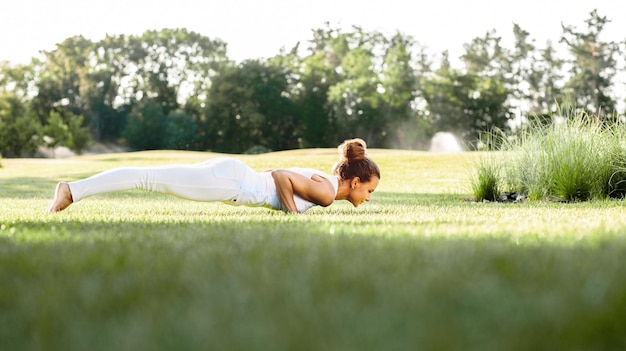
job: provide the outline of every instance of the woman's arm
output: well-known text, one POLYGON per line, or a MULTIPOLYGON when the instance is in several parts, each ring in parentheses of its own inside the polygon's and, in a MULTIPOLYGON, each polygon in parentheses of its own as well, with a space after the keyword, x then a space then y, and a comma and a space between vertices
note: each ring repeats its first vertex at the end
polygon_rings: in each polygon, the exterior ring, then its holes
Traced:
POLYGON ((335 192, 333 187, 329 180, 318 175, 314 175, 310 178, 295 172, 280 169, 272 171, 272 176, 274 180, 280 200, 288 211, 294 213, 298 212, 293 196, 297 195, 305 200, 309 201, 322 206, 329 206, 335 199, 335 192))

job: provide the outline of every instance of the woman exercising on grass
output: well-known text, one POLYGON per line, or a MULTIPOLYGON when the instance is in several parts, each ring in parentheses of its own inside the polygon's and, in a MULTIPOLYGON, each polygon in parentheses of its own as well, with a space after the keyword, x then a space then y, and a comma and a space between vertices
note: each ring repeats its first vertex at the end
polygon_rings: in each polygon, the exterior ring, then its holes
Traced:
POLYGON ((380 171, 377 164, 366 156, 366 144, 361 138, 344 141, 338 148, 340 159, 334 166, 332 176, 313 169, 301 168, 278 169, 258 173, 237 159, 223 157, 215 158, 202 163, 190 165, 173 165, 153 167, 125 167, 112 169, 75 182, 61 182, 57 184, 54 199, 49 207, 48 212, 62 211, 70 205, 92 195, 103 193, 135 189, 157 192, 195 201, 219 201, 232 205, 243 205, 257 207, 264 207, 294 213, 301 213, 314 206, 328 206, 336 200, 348 200, 356 207, 362 203, 370 200, 370 195, 376 188, 380 179, 380 171))

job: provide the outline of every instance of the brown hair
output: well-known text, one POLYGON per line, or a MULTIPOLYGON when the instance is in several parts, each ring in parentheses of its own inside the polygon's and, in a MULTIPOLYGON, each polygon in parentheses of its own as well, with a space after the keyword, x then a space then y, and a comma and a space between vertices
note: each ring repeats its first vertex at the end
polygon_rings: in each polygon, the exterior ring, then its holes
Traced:
POLYGON ((374 161, 367 157, 366 150, 367 146, 364 140, 357 138, 353 139, 347 140, 338 146, 339 160, 333 167, 333 175, 337 176, 341 179, 351 179, 357 176, 363 182, 368 182, 373 175, 380 179, 380 169, 374 161))

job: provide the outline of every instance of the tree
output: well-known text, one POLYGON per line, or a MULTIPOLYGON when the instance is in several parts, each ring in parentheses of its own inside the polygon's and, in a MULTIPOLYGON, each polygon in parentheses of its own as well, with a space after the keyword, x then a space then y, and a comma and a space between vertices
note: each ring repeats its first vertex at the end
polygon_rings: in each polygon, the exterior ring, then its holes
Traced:
POLYGON ((38 117, 43 127, 45 136, 49 137, 46 142, 50 147, 63 145, 75 151, 80 152, 90 144, 91 140, 88 129, 84 125, 84 112, 88 110, 88 100, 85 93, 89 86, 97 84, 89 77, 90 65, 89 54, 93 48, 93 43, 81 36, 77 36, 68 39, 57 45, 57 49, 46 53, 46 61, 40 63, 40 71, 36 86, 37 92, 31 103, 34 112, 38 117))
MULTIPOLYGON (((425 67, 419 66, 419 74, 413 66, 413 48, 417 45, 412 37, 397 33, 389 37, 377 32, 366 32, 361 28, 355 26, 351 32, 328 28, 314 30, 314 37, 309 48, 310 54, 302 60, 298 73, 296 101, 302 115, 303 134, 306 142, 317 141, 322 142, 321 146, 332 146, 339 140, 357 135, 367 139, 370 146, 408 145, 407 138, 417 137, 424 139, 424 119, 419 120, 415 103, 418 78, 418 74, 422 75, 425 67), (415 129, 421 130, 414 134, 415 129)), ((420 62, 425 64, 423 47, 420 62)))
POLYGON ((215 77, 207 98, 208 102, 205 112, 205 123, 201 125, 207 148, 217 151, 230 152, 244 152, 252 147, 259 146, 274 150, 280 150, 298 147, 298 137, 296 133, 297 117, 289 96, 289 89, 287 79, 288 73, 281 67, 272 65, 260 60, 249 60, 224 70, 221 75, 215 77))
POLYGON ((126 37, 122 35, 118 36, 107 36, 103 39, 94 43, 92 49, 88 54, 90 64, 86 80, 81 89, 81 95, 84 101, 83 110, 86 125, 90 127, 91 134, 96 141, 118 141, 126 122, 126 118, 132 107, 131 103, 123 99, 123 93, 126 82, 125 69, 129 63, 126 37))
POLYGON ((598 118, 611 118, 615 112, 615 102, 610 95, 610 89, 612 85, 612 79, 616 73, 616 55, 619 51, 619 44, 614 42, 605 42, 601 40, 601 35, 605 27, 610 21, 605 17, 599 15, 596 9, 590 13, 590 18, 585 21, 587 25, 587 32, 580 32, 571 26, 562 25, 563 31, 561 41, 567 45, 574 58, 570 63, 572 76, 565 86, 566 98, 565 103, 569 106, 589 111, 598 118))
POLYGON ((496 128, 504 131, 509 130, 508 122, 513 117, 506 103, 509 93, 502 83, 493 77, 485 79, 470 73, 464 73, 454 70, 444 70, 438 72, 437 76, 424 79, 422 95, 426 101, 430 119, 438 131, 448 131, 454 133, 467 143, 471 144, 479 140, 481 133, 496 128))
POLYGON ((338 120, 339 139, 347 139, 352 135, 360 135, 367 139, 372 146, 380 146, 385 135, 384 122, 380 117, 378 108, 381 102, 381 97, 377 89, 381 85, 379 78, 373 69, 373 53, 362 47, 358 47, 348 52, 342 62, 341 80, 330 88, 328 94, 328 101, 334 105, 335 114, 338 120))
POLYGON ((53 148, 60 146, 65 146, 72 150, 80 152, 88 146, 90 142, 89 132, 87 128, 82 126, 83 121, 83 117, 66 112, 64 117, 61 113, 51 110, 50 115, 47 119, 47 123, 42 129, 43 142, 48 148, 53 148))
POLYGON ((513 32, 515 40, 515 48, 510 52, 509 59, 509 64, 511 76, 510 81, 511 94, 517 106, 521 108, 528 108, 536 105, 534 101, 540 91, 539 85, 539 81, 533 79, 535 74, 534 65, 537 59, 536 54, 537 49, 534 43, 534 40, 530 40, 530 33, 522 29, 518 24, 513 24, 513 32))
POLYGON ((226 44, 183 29, 166 29, 159 31, 148 31, 140 36, 107 36, 101 41, 94 43, 80 36, 69 38, 57 45, 56 49, 46 53, 46 58, 35 71, 41 72, 36 80, 36 95, 33 101, 33 109, 44 125, 51 111, 59 112, 69 126, 68 113, 78 116, 84 116, 84 125, 89 127, 95 140, 118 140, 126 123, 126 119, 134 105, 145 97, 155 100, 163 109, 165 116, 176 109, 198 90, 207 89, 213 76, 220 70, 220 65, 228 61, 226 54, 226 44))
POLYGON ((40 65, 39 60, 34 59, 28 64, 11 65, 9 62, 4 61, 0 62, 0 90, 11 94, 23 102, 27 102, 35 93, 36 89, 35 85, 37 80, 37 69, 40 65))
POLYGON ((168 120, 159 101, 149 98, 145 98, 135 105, 128 117, 128 122, 122 134, 130 147, 136 150, 154 150, 164 148, 166 138, 168 138, 168 120))
POLYGON ((43 142, 45 146, 54 150, 56 147, 66 145, 71 143, 71 135, 69 131, 69 127, 65 123, 63 119, 60 114, 52 110, 47 120, 47 125, 43 129, 43 142))
POLYGON ((484 37, 475 39, 469 44, 465 45, 466 53, 461 57, 465 64, 465 72, 449 68, 449 62, 445 55, 441 68, 422 80, 421 96, 426 102, 428 113, 428 117, 438 131, 446 131, 453 132, 465 142, 471 144, 479 140, 481 133, 495 128, 506 131, 510 129, 509 122, 514 117, 510 110, 508 102, 511 92, 507 87, 511 82, 511 62, 508 58, 508 51, 500 46, 500 37, 497 37, 495 31, 488 31, 484 37))
POLYGON ((518 24, 514 24, 513 31, 516 45, 510 54, 511 71, 512 77, 508 86, 514 100, 514 104, 526 115, 526 119, 534 120, 541 119, 546 122, 551 119, 543 117, 556 113, 562 100, 563 60, 558 58, 555 50, 550 41, 547 42, 544 48, 539 48, 531 38, 529 33, 521 28, 518 24))
POLYGON ((510 68, 511 64, 509 60, 509 52, 500 45, 501 39, 497 34, 495 30, 487 31, 484 37, 479 37, 475 38, 469 43, 464 45, 465 53, 460 57, 465 64, 465 67, 468 73, 476 75, 480 77, 488 77, 495 78, 503 82, 510 80, 512 74, 510 68))
POLYGON ((411 59, 410 48, 413 39, 398 33, 389 39, 379 32, 368 33, 355 26, 353 32, 336 35, 328 46, 336 49, 338 81, 328 89, 328 102, 332 106, 339 141, 357 135, 366 138, 371 146, 385 147, 391 139, 395 139, 395 133, 399 122, 409 120, 412 115, 410 108, 413 99, 414 83, 414 74, 410 63, 411 59))
POLYGON ((45 52, 45 61, 40 63, 40 71, 36 87, 37 93, 32 102, 34 112, 40 117, 42 124, 46 125, 46 121, 52 111, 66 110, 76 115, 81 115, 85 110, 85 100, 83 92, 90 83, 88 75, 89 69, 89 54, 93 47, 93 42, 80 36, 69 38, 57 45, 56 50, 45 52))
POLYGON ((195 32, 184 29, 164 29, 160 31, 148 31, 137 37, 133 36, 129 37, 126 44, 129 51, 126 73, 129 81, 129 89, 126 94, 127 99, 141 99, 145 96, 154 100, 163 107, 163 111, 166 115, 175 110, 190 96, 194 95, 194 91, 206 91, 209 87, 212 79, 221 69, 222 65, 228 65, 229 61, 226 55, 226 44, 220 40, 212 40, 195 32))
POLYGON ((21 99, 10 93, 0 91, 0 153, 4 156, 11 156, 18 157, 35 152, 41 141, 40 135, 42 127, 38 120, 21 99))
POLYGON ((563 98, 562 82, 564 78, 564 74, 562 72, 564 61, 556 56, 556 52, 551 43, 549 41, 546 46, 541 52, 540 58, 533 67, 530 79, 533 83, 535 87, 536 104, 534 108, 531 107, 530 112, 537 114, 551 114, 556 113, 563 98))
POLYGON ((390 40, 383 61, 381 84, 377 90, 382 92, 382 100, 380 117, 385 121, 388 132, 392 137, 388 139, 385 146, 401 147, 417 143, 420 141, 406 139, 423 139, 427 132, 418 123, 414 109, 414 104, 416 96, 418 74, 412 65, 412 55, 411 50, 414 45, 413 38, 405 36, 397 32, 390 40))
POLYGON ((195 144, 197 135, 198 125, 188 114, 183 111, 178 110, 170 113, 167 117, 167 131, 164 137, 164 142, 163 147, 167 149, 184 150, 191 150, 195 144))
POLYGON ((347 52, 345 42, 339 38, 339 31, 329 28, 314 30, 308 49, 308 55, 292 64, 292 75, 290 84, 294 87, 293 100, 300 117, 299 130, 303 140, 303 146, 330 147, 336 145, 338 138, 338 125, 334 109, 328 100, 328 94, 331 87, 339 82, 338 68, 341 61, 340 56, 347 52))

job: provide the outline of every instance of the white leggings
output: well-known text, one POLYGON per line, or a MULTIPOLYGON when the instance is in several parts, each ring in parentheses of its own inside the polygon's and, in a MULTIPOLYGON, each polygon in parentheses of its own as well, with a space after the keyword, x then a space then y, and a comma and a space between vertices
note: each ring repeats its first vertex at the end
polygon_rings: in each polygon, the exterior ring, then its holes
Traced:
POLYGON ((196 201, 236 201, 240 193, 243 182, 247 179, 254 179, 256 172, 238 160, 222 157, 212 159, 202 163, 187 165, 172 165, 153 167, 127 167, 117 168, 100 173, 85 179, 68 183, 74 203, 92 195, 103 193, 137 189, 166 194, 196 201))

